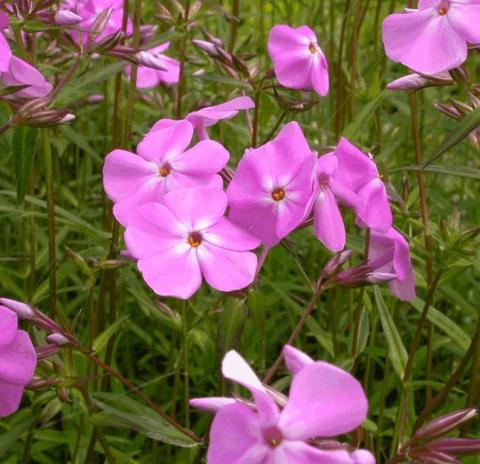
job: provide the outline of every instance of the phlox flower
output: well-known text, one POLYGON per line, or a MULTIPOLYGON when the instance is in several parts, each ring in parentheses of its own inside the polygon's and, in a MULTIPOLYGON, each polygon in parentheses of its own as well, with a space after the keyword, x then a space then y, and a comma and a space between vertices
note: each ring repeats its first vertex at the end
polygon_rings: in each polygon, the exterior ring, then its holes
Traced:
POLYGON ((365 153, 346 139, 342 138, 333 153, 337 160, 338 166, 333 176, 340 186, 344 186, 358 196, 353 198, 346 190, 343 195, 339 192, 343 203, 354 208, 357 218, 357 224, 362 227, 366 227, 385 232, 389 230, 392 224, 392 215, 388 197, 385 186, 379 175, 375 162, 365 153))
POLYGON ((147 203, 135 209, 126 228, 125 239, 129 253, 138 260, 138 267, 148 285, 159 295, 188 299, 197 291, 202 282, 202 276, 211 287, 224 292, 239 290, 249 285, 254 279, 257 263, 257 256, 249 251, 259 246, 259 240, 251 236, 224 217, 227 206, 227 197, 223 190, 216 188, 191 188, 171 191, 164 196, 161 203, 147 203))
POLYGON ((317 42, 317 38, 313 30, 306 26, 295 28, 285 25, 276 25, 271 29, 268 41, 268 52, 273 62, 275 75, 281 85, 287 88, 309 90, 315 90, 319 95, 324 96, 328 94, 329 86, 328 64, 324 54, 317 42))
POLYGON ((26 85, 29 86, 19 91, 15 92, 16 96, 27 98, 32 98, 43 97, 49 94, 52 89, 52 86, 37 69, 25 61, 15 56, 11 56, 8 68, 5 72, 0 72, 0 79, 5 86, 15 86, 26 85))
POLYGON ((36 367, 37 359, 35 351, 27 332, 18 329, 18 319, 16 313, 3 306, 0 306, 0 417, 4 417, 10 415, 18 409, 25 386, 31 381, 36 367))
POLYGON ((11 50, 9 45, 6 39, 3 34, 3 30, 7 28, 9 23, 8 16, 2 12, 0 12, 0 73, 8 70, 10 61, 12 56, 11 50))
MULTIPOLYGON (((145 66, 139 66, 137 70, 137 88, 146 89, 153 88, 162 83, 168 85, 178 84, 179 78, 180 63, 176 60, 162 53, 169 48, 171 42, 166 42, 146 51, 155 57, 166 70, 153 69, 145 66)), ((129 65, 126 69, 126 73, 129 77, 132 69, 129 65)))
POLYGON ((260 239, 267 246, 273 246, 297 227, 304 219, 308 212, 313 191, 314 171, 316 158, 309 147, 301 129, 295 121, 286 125, 275 139, 258 148, 248 150, 239 164, 227 191, 230 208, 229 219, 260 239))
POLYGON ((417 9, 407 9, 405 13, 389 15, 384 21, 382 28, 384 46, 387 56, 394 61, 399 62, 420 73, 432 74, 453 69, 461 65, 468 57, 467 43, 480 43, 480 0, 419 0, 417 9))
POLYGON ((187 114, 186 119, 190 121, 194 127, 195 131, 200 138, 205 139, 209 139, 206 128, 216 124, 219 120, 230 119, 238 114, 242 110, 253 109, 255 105, 252 99, 246 96, 242 96, 230 100, 220 104, 204 108, 187 114))
POLYGON ((249 389, 255 405, 241 399, 227 398, 202 398, 190 400, 190 405, 216 413, 210 431, 210 443, 207 460, 208 464, 315 464, 320 462, 324 464, 360 464, 375 463, 369 452, 355 454, 355 458, 340 443, 336 449, 317 447, 310 441, 315 438, 329 438, 350 432, 363 423, 367 415, 368 403, 360 383, 348 373, 333 365, 323 362, 315 362, 305 354, 288 345, 284 347, 285 361, 293 376, 288 399, 264 386, 242 357, 235 350, 227 353, 222 364, 223 376, 249 389))
POLYGON ((218 188, 222 187, 222 179, 217 174, 225 165, 229 158, 229 154, 224 147, 217 142, 209 140, 202 141, 187 150, 193 135, 193 127, 189 121, 173 121, 162 129, 150 132, 137 147, 137 154, 118 149, 113 151, 107 155, 103 170, 103 182, 105 190, 111 200, 115 203, 114 210, 115 217, 123 225, 127 225, 130 215, 136 206, 153 201, 161 201, 165 193, 174 189, 196 186, 214 186, 218 188))
POLYGON ((375 231, 371 231, 369 246, 369 256, 368 265, 374 268, 377 272, 394 274, 396 277, 389 282, 390 291, 398 298, 403 301, 409 301, 414 300, 416 296, 415 287, 415 279, 412 267, 410 255, 410 249, 407 241, 400 233, 392 227, 388 232, 384 233, 375 231))

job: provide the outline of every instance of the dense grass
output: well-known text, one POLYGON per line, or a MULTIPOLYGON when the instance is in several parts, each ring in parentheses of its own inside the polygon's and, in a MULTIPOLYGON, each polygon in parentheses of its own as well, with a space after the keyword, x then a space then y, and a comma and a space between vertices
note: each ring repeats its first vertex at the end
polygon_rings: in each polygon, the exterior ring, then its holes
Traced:
MULTIPOLYGON (((331 93, 322 100, 308 93, 279 90, 279 100, 319 100, 309 111, 285 111, 269 88, 259 95, 259 142, 267 138, 280 118, 299 121, 313 149, 324 152, 343 135, 373 154, 394 199, 395 226, 409 238, 417 282, 417 300, 411 304, 398 302, 384 286, 352 289, 336 288, 323 292, 296 345, 311 356, 341 365, 361 380, 369 397, 370 411, 363 433, 364 446, 374 451, 380 464, 391 455, 399 439, 398 409, 403 394, 406 401, 406 436, 428 402, 445 386, 466 353, 475 335, 479 337, 480 263, 477 235, 461 236, 479 225, 480 153, 466 139, 445 153, 424 173, 429 213, 429 231, 422 220, 416 157, 409 94, 385 91, 386 83, 406 73, 403 67, 386 61, 380 35, 381 20, 402 2, 373 0, 319 1, 238 1, 218 3, 205 1, 195 17, 187 36, 182 115, 202 105, 219 103, 242 92, 255 98, 249 83, 226 76, 209 57, 191 45, 191 38, 202 38, 201 28, 219 38, 263 72, 272 66, 265 49, 268 33, 273 24, 311 25, 330 63, 331 93), (432 303, 408 383, 400 379, 429 290, 432 303), (231 19, 232 3, 238 6, 239 25, 231 19), (356 326, 359 330, 356 350, 351 348, 356 326), (424 246, 427 234, 432 235, 432 250, 424 246), (388 338, 391 331, 398 333, 397 346, 388 338)), ((221 379, 218 362, 229 348, 238 349, 261 376, 271 366, 312 296, 312 284, 330 256, 308 229, 296 232, 271 252, 256 284, 245 301, 204 288, 188 302, 158 298, 146 287, 133 263, 115 261, 116 270, 108 270, 104 260, 118 256, 111 248, 112 220, 101 182, 102 161, 112 146, 114 71, 107 80, 102 77, 117 61, 103 57, 97 60, 84 59, 72 80, 60 95, 58 107, 69 106, 77 119, 70 125, 41 130, 44 144, 38 143, 33 172, 24 202, 16 202, 15 156, 11 144, 17 127, 0 135, 0 220, 0 294, 32 303, 52 315, 51 265, 55 270, 57 311, 85 348, 96 338, 99 355, 171 415, 202 437, 208 430, 210 417, 188 409, 188 398, 228 393, 232 387, 221 379), (50 264, 47 206, 45 145, 52 148, 55 201, 55 262, 50 264), (96 93, 105 96, 103 103, 88 104, 85 97, 96 93)), ((36 371, 41 378, 58 377, 57 387, 27 393, 21 411, 0 422, 0 454, 2 463, 103 462, 106 447, 118 462, 164 463, 203 462, 205 447, 179 448, 162 443, 166 433, 159 417, 137 397, 78 352, 66 349, 36 371), (91 407, 77 387, 88 388, 90 397, 101 402, 91 407), (133 412, 133 417, 118 417, 118 410, 133 412)), ((418 155, 426 160, 458 123, 434 110, 433 103, 467 99, 465 89, 458 85, 429 89, 417 93, 420 142, 418 155)), ((174 117, 177 109, 177 89, 160 89, 139 94, 134 103, 131 140, 132 148, 155 121, 163 117, 174 117)), ((444 400, 433 410, 433 416, 478 403, 479 364, 478 345, 474 368, 470 362, 444 400)), ((209 132, 238 160, 252 141, 244 113, 217 125, 209 132)), ((185 37, 184 23, 174 14, 177 30, 153 18, 154 2, 143 2, 142 22, 160 24, 158 43, 168 36, 172 41, 171 55, 180 59, 185 37)), ((46 39, 38 38, 38 64, 48 77, 61 76, 72 64, 59 65, 46 55, 46 39)), ((354 250, 352 264, 361 262, 364 236, 350 219, 348 247, 354 250)), ((128 79, 122 78, 120 123, 127 112, 128 79)), ((467 66, 473 81, 480 71, 479 57, 473 55, 467 66)), ((275 378, 275 385, 283 389, 288 382, 282 369, 275 378)), ((8 118, 5 105, 1 112, 2 124, 8 118)), ((478 421, 468 431, 478 436, 478 421)), ((44 334, 33 331, 39 345, 44 334)))

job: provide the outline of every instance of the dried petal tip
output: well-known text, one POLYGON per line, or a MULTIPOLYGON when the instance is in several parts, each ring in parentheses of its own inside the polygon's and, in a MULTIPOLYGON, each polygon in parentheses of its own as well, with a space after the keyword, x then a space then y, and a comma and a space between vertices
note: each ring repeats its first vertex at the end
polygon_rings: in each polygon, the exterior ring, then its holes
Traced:
POLYGON ((80 16, 67 9, 61 9, 56 12, 55 17, 55 22, 57 25, 64 26, 74 25, 80 23, 82 19, 80 16))
POLYGON ((32 319, 35 317, 35 313, 32 307, 24 303, 9 299, 5 298, 0 298, 0 304, 15 312, 20 319, 32 319))
POLYGON ((418 439, 431 438, 446 434, 450 431, 471 420, 477 415, 477 410, 474 408, 469 408, 457 411, 441 416, 431 421, 421 428, 415 433, 414 437, 418 439))

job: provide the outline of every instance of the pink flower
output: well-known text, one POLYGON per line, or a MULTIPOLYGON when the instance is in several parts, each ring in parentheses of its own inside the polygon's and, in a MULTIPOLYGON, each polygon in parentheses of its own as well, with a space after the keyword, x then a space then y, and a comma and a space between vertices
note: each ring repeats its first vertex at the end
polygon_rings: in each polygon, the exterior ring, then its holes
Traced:
POLYGON ((337 198, 342 199, 350 205, 359 205, 360 201, 357 195, 346 186, 341 184, 334 176, 338 169, 338 159, 333 153, 329 153, 320 157, 317 162, 316 177, 316 186, 313 205, 314 223, 314 230, 317 237, 329 250, 336 252, 343 250, 345 244, 346 236, 344 223, 337 202, 337 198))
POLYGON ((394 274, 396 277, 388 283, 392 293, 398 298, 403 301, 411 301, 416 298, 415 285, 415 280, 410 257, 410 251, 408 243, 404 237, 397 231, 392 227, 387 233, 383 233, 372 231, 370 237, 368 266, 375 268, 376 272, 394 274))
POLYGON ((328 64, 324 54, 318 44, 315 33, 307 26, 295 28, 285 25, 276 25, 271 30, 268 42, 268 51, 273 63, 276 77, 282 86, 295 89, 315 90, 321 96, 327 95, 329 88, 328 64))
POLYGON ((314 170, 316 158, 309 147, 301 129, 297 123, 293 122, 286 125, 275 139, 258 148, 248 150, 240 162, 227 191, 230 208, 229 219, 260 239, 267 246, 273 246, 297 227, 309 212, 310 200, 313 192, 314 170))
POLYGON ((249 251, 259 246, 259 241, 223 217, 227 206, 227 196, 222 190, 214 188, 192 188, 172 191, 165 195, 162 203, 148 203, 135 209, 125 232, 125 240, 129 253, 138 260, 138 267, 148 285, 159 295, 189 299, 201 285, 203 276, 208 284, 215 289, 226 292, 242 289, 250 284, 254 279, 257 263, 257 256, 249 251))
POLYGON ((0 417, 4 417, 10 415, 18 409, 25 386, 31 381, 36 367, 37 359, 35 350, 27 333, 22 330, 18 330, 18 322, 17 315, 12 311, 4 306, 0 306, 0 417))
POLYGON ((407 10, 404 14, 394 14, 387 17, 383 23, 383 40, 387 56, 394 61, 399 62, 420 73, 432 74, 456 68, 462 64, 467 58, 467 42, 480 44, 480 0, 419 0, 418 9, 407 10))
POLYGON ((3 73, 7 71, 9 67, 12 56, 11 50, 9 45, 2 32, 0 30, 0 73, 3 73))
POLYGON ((116 218, 123 225, 127 225, 130 215, 136 206, 149 202, 162 200, 165 193, 174 189, 196 186, 214 186, 220 189, 223 184, 218 172, 223 168, 229 159, 229 155, 223 146, 214 141, 208 140, 202 141, 187 150, 193 135, 193 128, 190 122, 184 120, 180 121, 172 121, 163 129, 150 132, 137 147, 138 155, 124 150, 117 149, 107 155, 103 171, 103 182, 105 190, 111 200, 115 203, 114 212, 116 218))
MULTIPOLYGON (((165 71, 151 68, 144 66, 139 66, 137 73, 137 88, 153 88, 162 83, 168 85, 178 84, 179 76, 180 63, 176 60, 165 55, 162 52, 168 49, 170 45, 170 42, 166 42, 146 51, 154 56, 161 66, 165 68, 165 71)), ((130 77, 131 69, 130 65, 126 70, 126 74, 130 77)))
POLYGON ((28 87, 14 93, 17 96, 27 98, 32 98, 43 97, 49 94, 52 89, 52 85, 48 83, 42 74, 34 67, 28 63, 14 56, 12 56, 10 60, 8 70, 5 72, 0 73, 0 79, 5 86, 14 86, 27 85, 28 87))
POLYGON ((288 345, 284 347, 285 362, 293 375, 288 399, 283 399, 282 395, 264 386, 242 357, 236 351, 230 351, 223 360, 222 371, 225 377, 238 383, 249 390, 253 396, 254 406, 240 399, 224 398, 203 398, 190 400, 192 406, 216 412, 210 431, 210 444, 207 460, 208 464, 232 464, 236 463, 267 464, 283 463, 296 464, 341 464, 368 463, 364 456, 357 460, 340 444, 334 449, 313 445, 310 440, 321 437, 328 438, 347 433, 362 424, 367 415, 368 403, 360 383, 348 373, 333 365, 323 362, 315 362, 305 354, 288 345), (277 403, 281 403, 282 410, 277 403))
POLYGON ((389 230, 392 224, 392 215, 385 186, 380 177, 375 162, 365 153, 346 139, 342 138, 336 148, 334 154, 338 162, 338 166, 333 176, 340 186, 344 186, 355 193, 357 197, 352 197, 347 190, 337 192, 341 197, 342 202, 351 207, 355 208, 357 219, 357 224, 362 227, 366 227, 385 232, 389 230))
POLYGON ((206 128, 215 124, 220 120, 229 119, 237 115, 239 111, 254 108, 255 104, 251 98, 246 96, 241 96, 217 105, 203 108, 197 111, 191 112, 185 118, 190 121, 194 127, 195 131, 200 138, 205 139, 209 139, 206 128))

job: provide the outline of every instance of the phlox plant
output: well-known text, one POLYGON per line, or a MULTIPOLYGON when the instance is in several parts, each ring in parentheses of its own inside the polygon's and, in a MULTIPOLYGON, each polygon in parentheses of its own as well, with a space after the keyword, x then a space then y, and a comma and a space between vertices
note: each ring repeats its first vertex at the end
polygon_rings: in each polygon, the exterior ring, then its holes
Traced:
POLYGON ((409 0, 405 2, 178 1, 110 0, 5 0, 0 2, 0 209, 2 223, 0 263, 0 462, 271 464, 475 464, 480 456, 478 409, 480 402, 480 283, 478 183, 480 179, 480 87, 478 83, 480 4, 478 0, 409 0))

